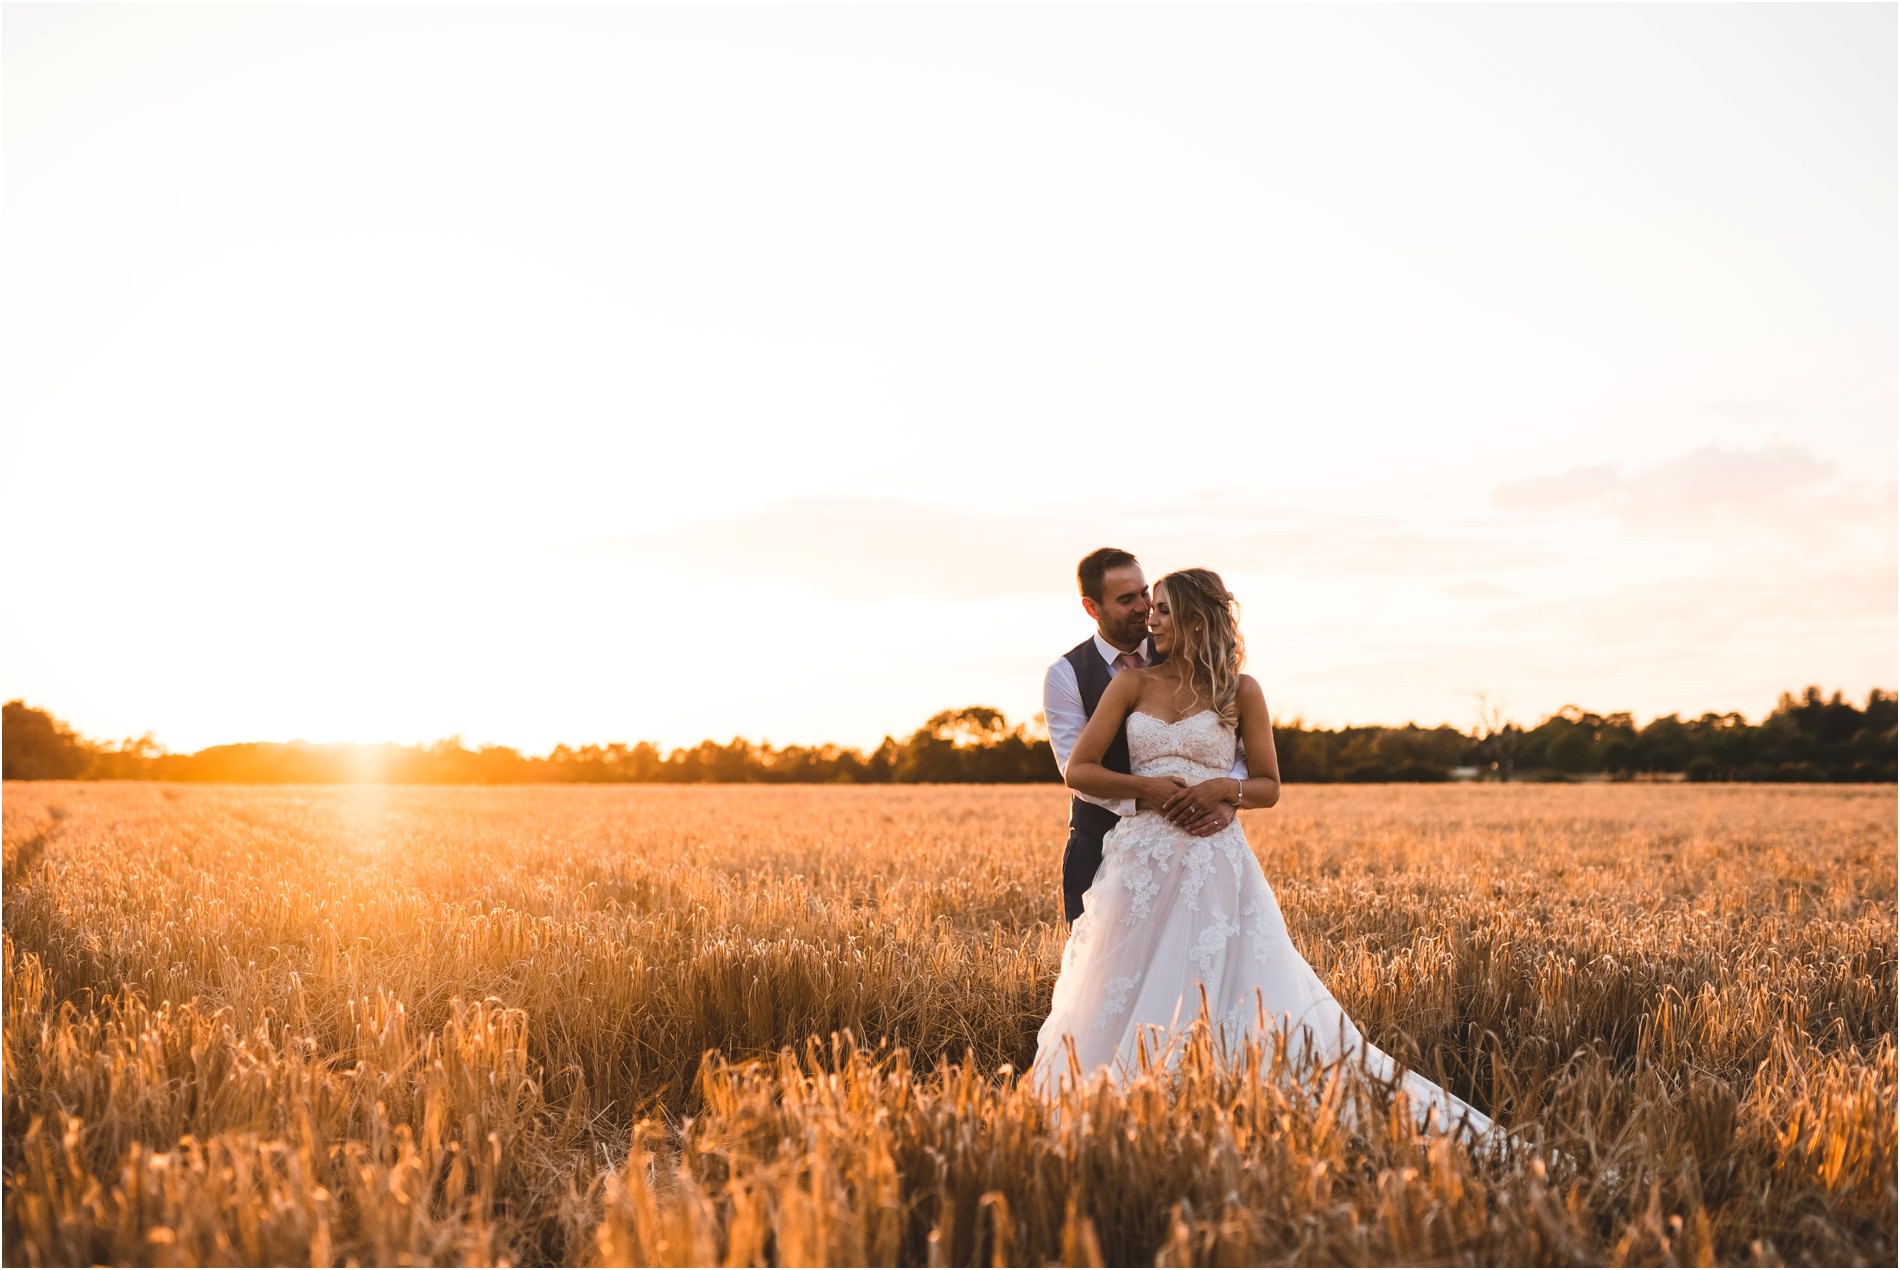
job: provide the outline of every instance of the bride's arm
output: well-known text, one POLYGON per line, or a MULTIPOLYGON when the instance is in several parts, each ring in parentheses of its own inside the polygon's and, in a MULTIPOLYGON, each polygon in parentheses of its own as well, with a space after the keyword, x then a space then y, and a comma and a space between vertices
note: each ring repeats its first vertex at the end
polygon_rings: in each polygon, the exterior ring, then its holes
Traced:
POLYGON ((1134 798, 1156 807, 1181 786, 1177 778, 1150 778, 1115 772, 1105 767, 1101 761, 1139 696, 1138 673, 1130 671, 1116 676, 1109 684, 1071 752, 1064 781, 1071 790, 1103 799, 1134 798))
POLYGON ((1190 786, 1171 796, 1161 809, 1176 824, 1188 824, 1223 803, 1237 809, 1243 807, 1265 808, 1277 804, 1280 791, 1279 771, 1264 694, 1257 681, 1243 674, 1238 681, 1237 701, 1240 745, 1244 752, 1246 778, 1232 775, 1209 779, 1190 786))
POLYGON ((1268 808, 1277 804, 1281 790, 1281 779, 1267 705, 1262 688, 1253 677, 1242 674, 1239 680, 1238 700, 1241 743, 1244 747, 1248 773, 1247 780, 1240 782, 1242 807, 1268 808))

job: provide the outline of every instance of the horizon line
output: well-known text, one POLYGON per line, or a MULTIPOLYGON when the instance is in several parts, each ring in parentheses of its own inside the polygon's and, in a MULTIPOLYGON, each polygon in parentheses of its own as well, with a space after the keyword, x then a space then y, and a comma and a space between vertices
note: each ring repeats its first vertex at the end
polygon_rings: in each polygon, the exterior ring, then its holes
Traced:
MULTIPOLYGON (((464 733, 456 732, 415 740, 313 740, 307 737, 212 742, 192 749, 169 749, 149 729, 140 735, 99 741, 73 727, 59 714, 45 706, 29 704, 23 694, 8 698, 6 703, 43 713, 86 745, 102 748, 149 740, 161 754, 186 756, 226 747, 274 745, 283 746, 381 748, 424 748, 452 741, 465 750, 507 749, 526 759, 547 758, 557 749, 649 745, 662 754, 693 749, 705 744, 724 745, 737 741, 773 750, 836 748, 870 754, 887 741, 900 744, 928 724, 928 718, 901 733, 887 732, 877 741, 866 745, 830 740, 773 742, 769 736, 749 737, 738 735, 722 740, 707 735, 695 741, 668 744, 651 738, 557 742, 538 755, 504 742, 476 738, 472 748, 464 733)), ((1662 712, 1639 724, 1630 711, 1597 711, 1570 701, 1543 714, 1534 724, 1507 717, 1500 724, 1528 731, 1571 710, 1606 720, 1626 715, 1638 730, 1664 718, 1676 717, 1690 723, 1707 717, 1739 717, 1747 726, 1762 726, 1788 697, 1803 701, 1811 690, 1827 701, 1837 697, 1861 710, 1877 694, 1893 697, 1896 690, 1875 685, 1858 704, 1839 686, 1825 691, 1818 684, 1786 691, 1755 721, 1741 711, 1709 711, 1684 719, 1679 711, 1662 712)), ((1478 729, 1446 721, 1434 724, 1362 722, 1331 723, 1309 719, 1297 711, 1272 721, 1273 728, 1307 732, 1334 732, 1370 728, 1396 731, 1415 728, 1426 732, 1448 727, 1462 735, 1478 735, 1478 729)), ((1047 741, 1047 731, 1041 710, 1013 723, 1002 709, 976 703, 945 708, 937 713, 993 710, 1011 732, 1020 732, 1030 741, 1047 741)))

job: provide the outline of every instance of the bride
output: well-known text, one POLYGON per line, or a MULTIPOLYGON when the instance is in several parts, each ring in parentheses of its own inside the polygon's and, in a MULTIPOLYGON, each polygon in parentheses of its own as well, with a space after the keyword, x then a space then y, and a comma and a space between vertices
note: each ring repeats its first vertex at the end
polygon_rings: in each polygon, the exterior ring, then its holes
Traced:
MULTIPOLYGON (((1362 1056, 1369 1073, 1390 1083, 1398 1069, 1391 1057, 1366 1041, 1290 940, 1279 906, 1238 821, 1210 837, 1195 837, 1173 823, 1171 813, 1189 821, 1221 799, 1240 807, 1273 807, 1281 790, 1267 707, 1260 684, 1239 670, 1243 654, 1231 595, 1211 570, 1189 569, 1167 575, 1154 586, 1149 628, 1162 663, 1113 678, 1069 756, 1068 786, 1093 797, 1138 799, 1159 809, 1126 817, 1104 838, 1102 862, 1069 937, 1030 1075, 1038 1088, 1053 1095, 1070 1066, 1070 1042, 1084 1079, 1106 1069, 1118 1080, 1134 1074, 1145 1032, 1179 1033, 1199 1015, 1204 990, 1210 1027, 1229 1045, 1258 1032, 1262 1018, 1285 1027, 1296 1055, 1302 1045, 1324 1062, 1342 1055, 1362 1056), (1101 760, 1125 724, 1132 773, 1113 772, 1101 760), (1230 776, 1237 734, 1247 757, 1247 780, 1230 776)), ((1401 1084, 1422 1121, 1434 1115, 1441 1130, 1460 1124, 1476 1138, 1492 1132, 1489 1118, 1417 1073, 1407 1072, 1401 1084)))

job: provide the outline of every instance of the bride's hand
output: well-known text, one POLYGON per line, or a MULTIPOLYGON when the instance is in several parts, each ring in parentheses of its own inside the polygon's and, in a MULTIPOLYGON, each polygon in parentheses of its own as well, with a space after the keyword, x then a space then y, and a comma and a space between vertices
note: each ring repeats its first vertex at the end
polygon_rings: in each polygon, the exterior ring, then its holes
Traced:
POLYGON ((1235 778, 1219 777, 1185 787, 1166 799, 1161 806, 1162 813, 1172 822, 1179 825, 1187 825, 1223 804, 1231 809, 1235 778))

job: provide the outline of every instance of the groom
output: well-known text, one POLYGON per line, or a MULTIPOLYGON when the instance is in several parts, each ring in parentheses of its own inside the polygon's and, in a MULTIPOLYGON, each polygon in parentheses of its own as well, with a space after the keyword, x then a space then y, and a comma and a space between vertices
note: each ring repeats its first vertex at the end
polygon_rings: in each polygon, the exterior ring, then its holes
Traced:
MULTIPOLYGON (((1064 775, 1075 744, 1115 673, 1154 664, 1157 659, 1146 632, 1150 603, 1148 587, 1135 556, 1115 548, 1100 548, 1083 558, 1076 571, 1083 607, 1096 624, 1096 633, 1056 660, 1046 672, 1043 695, 1044 713, 1056 762, 1064 775)), ((1065 921, 1072 923, 1083 912, 1083 898, 1101 862, 1104 837, 1121 817, 1154 807, 1131 800, 1104 800, 1077 793, 1072 796, 1070 831, 1062 862, 1062 883, 1065 921)), ((1223 802, 1183 827, 1198 836, 1209 836, 1232 822, 1236 811, 1223 802)), ((1131 767, 1125 727, 1110 745, 1101 762, 1112 771, 1128 773, 1131 767)), ((1236 754, 1234 775, 1246 777, 1244 755, 1236 754)))

